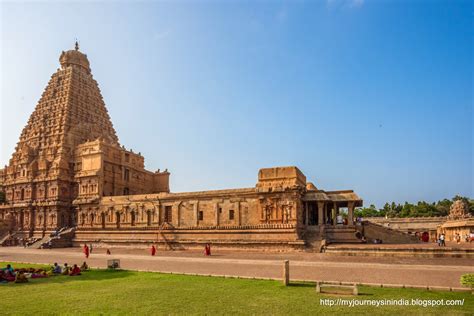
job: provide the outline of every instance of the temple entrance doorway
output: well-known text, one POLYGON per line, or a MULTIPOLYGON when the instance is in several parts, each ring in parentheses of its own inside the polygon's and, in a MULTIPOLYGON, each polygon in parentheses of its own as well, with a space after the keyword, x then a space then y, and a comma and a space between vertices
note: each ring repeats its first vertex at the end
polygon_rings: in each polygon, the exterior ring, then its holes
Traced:
POLYGON ((307 202, 308 210, 308 225, 318 225, 319 216, 318 213, 318 207, 317 202, 309 201, 311 202, 307 202))

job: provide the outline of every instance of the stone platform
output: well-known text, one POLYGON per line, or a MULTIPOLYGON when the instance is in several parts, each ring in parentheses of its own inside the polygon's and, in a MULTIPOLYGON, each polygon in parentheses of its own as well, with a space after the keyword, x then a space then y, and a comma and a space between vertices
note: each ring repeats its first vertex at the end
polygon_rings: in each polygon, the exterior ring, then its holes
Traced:
POLYGON ((424 258, 474 258, 474 243, 468 243, 464 242, 459 244, 455 243, 447 243, 447 247, 440 247, 436 244, 431 243, 411 244, 332 244, 325 247, 323 251, 327 254, 341 256, 350 256, 361 257, 365 256, 380 257, 401 257, 424 258))

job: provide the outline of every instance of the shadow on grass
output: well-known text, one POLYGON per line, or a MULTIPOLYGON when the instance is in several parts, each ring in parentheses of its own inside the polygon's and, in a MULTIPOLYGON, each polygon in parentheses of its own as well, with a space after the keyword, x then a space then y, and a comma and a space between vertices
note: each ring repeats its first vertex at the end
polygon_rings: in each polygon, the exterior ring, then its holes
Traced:
POLYGON ((40 284, 62 284, 71 282, 92 281, 102 281, 120 278, 126 278, 137 273, 126 270, 112 270, 104 269, 102 270, 90 270, 82 273, 78 276, 69 276, 63 275, 51 276, 46 278, 28 279, 28 283, 17 283, 11 282, 4 285, 11 286, 34 286, 40 284))
MULTIPOLYGON (((339 291, 336 286, 335 288, 329 291, 320 293, 323 295, 332 296, 337 296, 341 295, 348 296, 353 296, 350 290, 348 291, 339 291)), ((316 292, 316 283, 308 282, 292 282, 287 286, 291 287, 302 288, 313 288, 316 292)), ((364 292, 366 291, 361 291, 360 286, 359 288, 359 292, 358 297, 362 296, 363 297, 368 296, 372 296, 375 294, 364 292)))
POLYGON ((293 287, 297 287, 312 288, 316 288, 316 283, 299 282, 290 282, 288 286, 293 287))

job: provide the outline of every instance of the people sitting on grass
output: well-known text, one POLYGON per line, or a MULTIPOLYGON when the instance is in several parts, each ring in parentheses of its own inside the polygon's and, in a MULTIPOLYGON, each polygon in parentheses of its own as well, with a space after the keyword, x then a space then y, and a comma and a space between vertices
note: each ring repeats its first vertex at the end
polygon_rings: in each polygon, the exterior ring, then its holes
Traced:
POLYGON ((67 263, 64 263, 64 265, 62 269, 62 274, 65 275, 69 275, 70 271, 70 268, 67 263))
POLYGON ((14 270, 10 264, 7 264, 5 268, 1 269, 5 272, 15 273, 14 272, 14 270))
POLYGON ((19 283, 23 283, 28 282, 29 278, 33 279, 40 278, 46 278, 52 275, 61 275, 77 276, 81 275, 81 271, 85 271, 89 269, 89 268, 86 262, 83 263, 80 269, 76 263, 72 268, 65 262, 63 269, 56 263, 48 269, 28 267, 16 269, 13 269, 9 263, 5 268, 0 269, 0 283, 6 283, 10 282, 19 283))
POLYGON ((81 275, 81 269, 76 265, 78 264, 74 264, 74 265, 69 275, 70 276, 76 276, 81 275))
POLYGON ((22 271, 18 271, 20 272, 16 273, 15 281, 13 282, 18 283, 24 283, 28 282, 28 279, 26 277, 24 272, 22 271))
POLYGON ((4 283, 5 282, 13 282, 15 279, 15 277, 11 272, 3 270, 0 270, 0 282, 4 283))
POLYGON ((81 271, 85 271, 89 270, 89 267, 85 261, 84 261, 80 268, 81 271))
POLYGON ((56 261, 52 267, 52 273, 55 274, 60 274, 62 273, 62 269, 61 268, 58 264, 56 261))

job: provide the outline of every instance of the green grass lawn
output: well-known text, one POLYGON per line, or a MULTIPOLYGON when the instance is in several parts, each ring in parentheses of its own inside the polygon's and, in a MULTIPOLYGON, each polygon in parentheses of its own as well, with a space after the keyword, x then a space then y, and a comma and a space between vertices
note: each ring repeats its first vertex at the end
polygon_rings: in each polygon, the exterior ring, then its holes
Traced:
MULTIPOLYGON (((55 314, 212 314, 294 315, 324 313, 373 314, 405 314, 474 315, 474 295, 462 292, 443 292, 408 289, 399 289, 360 287, 360 296, 317 294, 313 283, 296 283, 286 287, 276 281, 233 279, 127 271, 92 270, 78 277, 61 276, 32 280, 28 283, 20 284, 0 284, 0 315, 11 314, 35 315, 55 314), (338 297, 349 299, 430 299, 435 300, 446 299, 464 299, 464 306, 450 307, 401 307, 397 306, 383 307, 335 307, 321 306, 320 299, 328 298, 337 299, 338 297)), ((32 265, 14 264, 13 268, 18 268, 32 265)), ((6 263, 0 263, 3 268, 6 263)))

